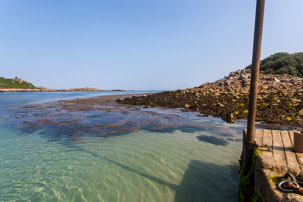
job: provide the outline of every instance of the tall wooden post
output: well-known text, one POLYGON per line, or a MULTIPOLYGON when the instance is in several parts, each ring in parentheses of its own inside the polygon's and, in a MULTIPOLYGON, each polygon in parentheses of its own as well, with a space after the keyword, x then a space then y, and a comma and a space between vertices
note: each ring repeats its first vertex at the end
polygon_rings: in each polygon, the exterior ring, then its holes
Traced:
POLYGON ((243 142, 247 145, 243 146, 249 151, 244 152, 249 156, 245 156, 245 163, 247 166, 250 164, 251 158, 250 159, 251 155, 250 156, 251 150, 249 144, 253 142, 254 140, 255 122, 256 112, 257 98, 258 84, 260 64, 261 46, 262 40, 263 22, 264 16, 265 0, 257 0, 256 12, 255 21, 254 40, 253 47, 252 66, 251 71, 251 81, 250 86, 249 105, 248 120, 247 129, 247 137, 245 137, 245 141, 243 142))

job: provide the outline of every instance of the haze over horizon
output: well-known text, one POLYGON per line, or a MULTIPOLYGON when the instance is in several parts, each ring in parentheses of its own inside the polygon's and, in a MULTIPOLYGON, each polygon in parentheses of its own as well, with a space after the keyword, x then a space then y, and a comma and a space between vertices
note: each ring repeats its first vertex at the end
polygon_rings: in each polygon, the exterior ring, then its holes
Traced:
MULTIPOLYGON (((244 68, 251 63, 256 1, 245 1, 237 0, 233 1, 219 0, 214 1, 186 0, 162 0, 144 1, 140 0, 88 1, 72 0, 60 1, 48 1, 29 0, 25 1, 9 0, 0 0, 0 76, 11 78, 17 76, 30 82, 37 86, 45 86, 51 88, 62 88, 95 87, 101 89, 159 90, 171 90, 198 86, 205 82, 218 80, 226 75, 231 71, 244 68)), ((287 52, 291 53, 303 51, 303 0, 276 0, 266 1, 261 59, 278 52, 287 52)))

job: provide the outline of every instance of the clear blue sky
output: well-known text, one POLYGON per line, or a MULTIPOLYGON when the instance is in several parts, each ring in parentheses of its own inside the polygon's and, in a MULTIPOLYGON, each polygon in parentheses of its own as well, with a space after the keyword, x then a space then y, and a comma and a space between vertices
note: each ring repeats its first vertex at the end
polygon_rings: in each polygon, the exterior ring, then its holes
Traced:
MULTIPOLYGON (((92 87, 103 89, 177 89, 197 86, 207 81, 214 81, 226 75, 231 71, 243 68, 251 63, 256 0, 103 0, 0 0, 0 76, 11 78, 17 76, 29 81, 38 86, 44 85, 51 88, 92 87)), ((262 58, 266 57, 277 52, 303 52, 303 0, 267 0, 266 4, 264 28, 262 58)))

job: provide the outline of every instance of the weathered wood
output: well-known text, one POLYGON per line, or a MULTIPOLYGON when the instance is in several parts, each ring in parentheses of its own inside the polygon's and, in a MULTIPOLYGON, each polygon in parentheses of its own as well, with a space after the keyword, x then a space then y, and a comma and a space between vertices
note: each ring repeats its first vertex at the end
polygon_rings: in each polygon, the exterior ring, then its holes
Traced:
POLYGON ((294 143, 293 132, 274 130, 255 130, 255 142, 258 146, 258 150, 254 170, 254 193, 258 195, 261 200, 259 201, 297 201, 295 202, 303 201, 303 196, 293 193, 282 193, 277 187, 277 183, 271 179, 277 176, 283 176, 285 173, 290 172, 295 175, 296 179, 301 182, 303 181, 303 153, 296 153, 292 151, 293 145, 294 143), (260 191, 260 186, 262 188, 260 191))
MULTIPOLYGON (((300 169, 302 174, 303 174, 303 153, 296 153, 298 152, 295 153, 300 169)), ((292 147, 294 147, 294 131, 289 131, 290 140, 291 140, 292 147)))
POLYGON ((280 131, 276 130, 274 130, 272 131, 273 143, 273 151, 274 161, 273 163, 276 169, 276 171, 281 172, 285 169, 287 165, 286 164, 286 158, 284 149, 282 141, 280 134, 280 131))
POLYGON ((280 131, 280 132, 284 147, 286 156, 286 160, 288 171, 294 174, 295 175, 299 175, 301 171, 300 166, 299 166, 295 152, 292 151, 293 145, 292 147, 292 142, 289 135, 288 131, 280 131))
POLYGON ((263 144, 263 136, 264 130, 255 130, 255 141, 258 146, 262 146, 263 144))
POLYGON ((258 146, 258 147, 262 152, 260 156, 265 168, 270 169, 276 172, 281 173, 290 172, 298 176, 303 170, 303 154, 292 152, 294 138, 293 136, 293 132, 274 130, 266 130, 260 129, 255 131, 256 136, 255 137, 255 142, 258 146))
POLYGON ((268 147, 268 148, 272 150, 272 135, 271 130, 262 130, 264 131, 263 138, 263 145, 268 147))
POLYGON ((264 130, 263 139, 263 146, 268 148, 267 149, 267 150, 262 151, 261 157, 263 162, 264 166, 271 169, 274 169, 276 164, 275 165, 273 155, 272 148, 273 150, 272 139, 272 135, 271 130, 264 130))
POLYGON ((242 145, 243 149, 242 147, 243 155, 245 154, 245 147, 246 143, 245 145, 247 134, 247 129, 244 129, 243 132, 243 140, 242 145))
POLYGON ((289 131, 290 140, 291 140, 292 147, 294 147, 294 131, 289 131))

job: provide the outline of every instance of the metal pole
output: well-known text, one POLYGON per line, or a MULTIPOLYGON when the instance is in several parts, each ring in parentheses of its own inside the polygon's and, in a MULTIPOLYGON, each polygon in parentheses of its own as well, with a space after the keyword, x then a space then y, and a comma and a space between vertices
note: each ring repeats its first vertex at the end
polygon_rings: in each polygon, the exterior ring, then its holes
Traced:
POLYGON ((258 84, 260 64, 261 46, 262 40, 263 22, 264 16, 265 0, 257 0, 256 10, 255 23, 254 37, 253 52, 252 60, 251 77, 250 91, 249 100, 249 108, 247 128, 247 137, 245 137, 244 141, 245 145, 243 145, 245 149, 245 162, 246 166, 250 166, 251 157, 252 151, 250 147, 252 147, 248 144, 254 141, 255 122, 256 112, 257 98, 258 84))
POLYGON ((257 98, 258 84, 259 75, 260 63, 261 48, 262 38, 263 22, 264 16, 265 0, 257 0, 256 16, 255 21, 255 30, 254 35, 253 54, 252 58, 251 79, 250 89, 249 102, 249 111, 248 116, 247 133, 247 137, 246 141, 251 142, 255 141, 254 140, 255 121, 256 113, 257 98))

